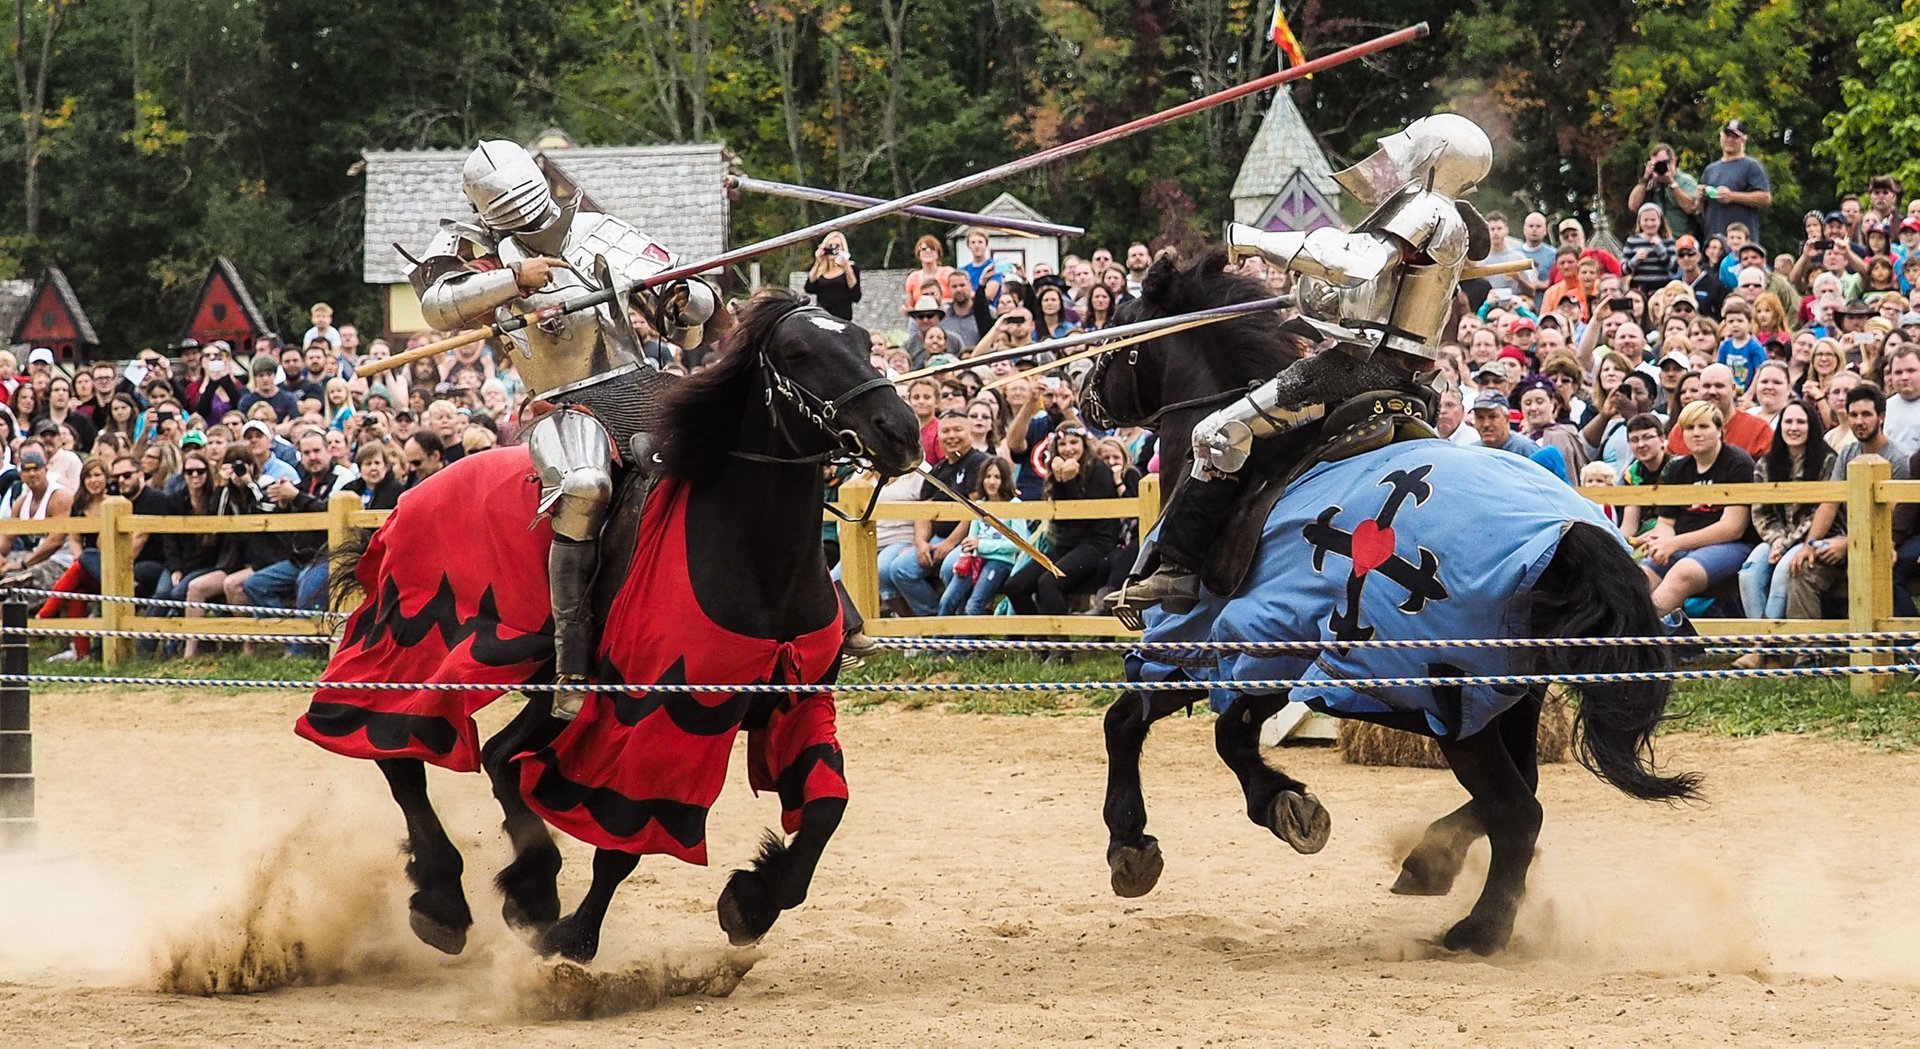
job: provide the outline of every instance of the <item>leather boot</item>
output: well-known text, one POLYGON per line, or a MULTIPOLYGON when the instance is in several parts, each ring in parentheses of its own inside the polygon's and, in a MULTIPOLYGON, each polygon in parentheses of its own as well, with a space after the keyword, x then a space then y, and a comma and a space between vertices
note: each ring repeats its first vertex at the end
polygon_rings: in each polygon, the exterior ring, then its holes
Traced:
MULTIPOLYGON (((593 621, 591 594, 598 563, 598 547, 595 541, 579 542, 556 536, 550 549, 548 564, 554 626, 555 667, 556 683, 573 685, 591 683, 597 652, 597 624, 593 621)), ((556 691, 552 705, 553 716, 572 721, 579 713, 586 697, 585 691, 556 691)))

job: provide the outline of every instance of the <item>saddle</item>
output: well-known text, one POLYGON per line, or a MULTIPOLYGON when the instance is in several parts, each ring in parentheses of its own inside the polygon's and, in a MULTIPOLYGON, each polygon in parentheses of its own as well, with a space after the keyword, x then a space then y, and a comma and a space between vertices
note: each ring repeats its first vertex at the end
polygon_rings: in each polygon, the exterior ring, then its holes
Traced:
POLYGON ((1438 437, 1426 418, 1429 410, 1424 399, 1398 391, 1374 391, 1346 401, 1329 412, 1322 425, 1320 439, 1297 461, 1267 462, 1249 477, 1200 573, 1203 584, 1214 594, 1235 596, 1245 584, 1271 511, 1292 482, 1320 463, 1342 460, 1403 441, 1438 437))

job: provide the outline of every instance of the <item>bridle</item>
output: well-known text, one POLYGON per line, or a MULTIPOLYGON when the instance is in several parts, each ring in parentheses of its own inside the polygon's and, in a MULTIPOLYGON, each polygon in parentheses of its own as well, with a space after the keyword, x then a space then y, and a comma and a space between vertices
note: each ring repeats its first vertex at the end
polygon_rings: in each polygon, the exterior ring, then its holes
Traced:
MULTIPOLYGON (((856 431, 836 425, 839 411, 858 398, 879 389, 892 389, 891 380, 879 374, 832 398, 823 397, 778 369, 767 349, 780 327, 804 313, 831 318, 835 324, 845 323, 815 305, 799 305, 775 322, 755 352, 765 391, 765 401, 772 430, 787 447, 799 451, 806 446, 788 425, 788 408, 819 435, 832 438, 832 446, 821 451, 781 456, 730 449, 729 455, 750 461, 778 464, 821 464, 852 465, 865 469, 873 468, 872 453, 856 431)), ((877 485, 865 511, 857 517, 850 517, 830 502, 825 507, 844 521, 865 521, 877 504, 879 492, 877 485)))
POLYGON ((1149 413, 1139 403, 1137 368, 1141 348, 1137 345, 1126 348, 1123 370, 1115 373, 1118 405, 1110 405, 1100 391, 1106 380, 1107 371, 1120 356, 1119 351, 1098 356, 1082 381, 1081 408, 1087 419, 1105 430, 1126 424, 1155 430, 1167 414, 1188 408, 1226 403, 1245 394, 1247 390, 1239 387, 1164 405, 1149 413))

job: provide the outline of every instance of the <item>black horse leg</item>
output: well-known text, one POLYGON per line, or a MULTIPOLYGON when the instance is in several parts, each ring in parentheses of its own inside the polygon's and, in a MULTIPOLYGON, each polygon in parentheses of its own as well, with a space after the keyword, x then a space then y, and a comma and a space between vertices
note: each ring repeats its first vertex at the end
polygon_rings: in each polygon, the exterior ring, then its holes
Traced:
POLYGON ((1503 950, 1511 935, 1515 915, 1526 890, 1526 879, 1544 814, 1531 785, 1510 751, 1501 726, 1493 725, 1463 740, 1438 741, 1457 778, 1472 796, 1471 804, 1491 843, 1491 861, 1486 884, 1471 912, 1447 932, 1443 943, 1450 950, 1468 950, 1484 955, 1503 950))
POLYGON ((1306 786, 1268 765, 1260 753, 1259 737, 1262 725, 1287 703, 1286 695, 1239 695, 1216 722, 1216 751, 1241 783, 1252 822, 1266 828, 1301 854, 1314 854, 1322 849, 1330 836, 1331 818, 1317 799, 1306 791, 1306 786))
POLYGON ((560 919, 560 902, 556 882, 563 860, 543 820, 528 807, 520 790, 519 768, 512 761, 513 756, 549 745, 567 723, 550 716, 552 693, 531 691, 521 713, 486 743, 482 750, 482 764, 504 816, 503 828, 508 835, 515 858, 495 877, 495 886, 503 897, 502 914, 509 927, 542 931, 560 919))
POLYGON ((1152 891, 1165 865, 1156 838, 1145 833, 1147 818, 1139 767, 1144 742, 1153 723, 1204 698, 1201 694, 1184 692, 1138 692, 1124 691, 1106 713, 1104 729, 1108 759, 1108 781, 1103 815, 1111 837, 1107 854, 1113 891, 1121 897, 1134 898, 1152 891))
POLYGON ((596 848, 592 866, 592 882, 581 903, 572 914, 552 925, 538 940, 538 948, 543 955, 558 954, 572 961, 584 963, 592 960, 597 954, 603 922, 615 891, 637 866, 640 857, 636 853, 596 848))
POLYGON ((842 819, 847 800, 835 797, 819 797, 803 804, 799 828, 789 842, 770 830, 750 867, 734 871, 716 904, 717 920, 735 946, 749 946, 765 936, 781 912, 804 904, 820 858, 842 819))
MULTIPOLYGON (((1401 872, 1391 889, 1395 894, 1440 896, 1448 894, 1466 859, 1469 849, 1486 831, 1480 821, 1474 802, 1470 801, 1430 825, 1419 842, 1403 861, 1401 872)), ((1489 731, 1497 730, 1508 752, 1531 793, 1537 790, 1537 726, 1542 707, 1542 690, 1535 689, 1520 702, 1496 718, 1489 731)))
POLYGON ((452 956, 462 952, 473 919, 461 886, 463 860, 444 830, 427 794, 425 763, 414 759, 379 759, 375 761, 387 779, 392 795, 405 815, 408 832, 406 874, 415 891, 409 901, 411 930, 426 944, 452 956))

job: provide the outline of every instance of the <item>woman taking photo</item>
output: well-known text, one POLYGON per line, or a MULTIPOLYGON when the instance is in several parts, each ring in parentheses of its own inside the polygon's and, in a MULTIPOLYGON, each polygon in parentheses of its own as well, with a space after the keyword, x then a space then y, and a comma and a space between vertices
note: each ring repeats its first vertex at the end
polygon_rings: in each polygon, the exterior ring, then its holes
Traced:
MULTIPOLYGON (((1758 504, 1752 507, 1751 518, 1759 539, 1738 572, 1743 613, 1749 618, 1782 618, 1786 615, 1791 557, 1805 540, 1817 503, 1795 504, 1758 504)), ((1803 400, 1791 400, 1780 409, 1774 440, 1768 454, 1756 464, 1754 481, 1825 481, 1835 457, 1815 428, 1818 413, 1803 400)), ((1743 670, 1769 665, 1766 653, 1756 649, 1741 656, 1733 665, 1743 670)))
POLYGON ((853 321, 853 305, 861 300, 863 294, 857 270, 843 234, 838 231, 828 233, 816 248, 814 259, 803 288, 805 293, 812 296, 819 307, 845 321, 853 321))
MULTIPOLYGON (((242 605, 246 603, 243 585, 256 567, 249 555, 255 538, 245 533, 225 533, 218 536, 214 567, 185 583, 187 601, 242 605)), ((258 477, 251 454, 243 444, 228 448, 218 467, 213 499, 213 514, 220 516, 239 516, 258 512, 264 484, 258 477)), ((198 642, 190 640, 185 643, 184 655, 190 658, 199 654, 198 642)), ((201 609, 187 608, 184 616, 189 619, 204 617, 206 613, 201 609)))
MULTIPOLYGON (((1747 542, 1751 514, 1747 505, 1714 505, 1660 506, 1655 527, 1630 540, 1645 555, 1641 563, 1649 583, 1656 612, 1663 617, 1680 608, 1686 600, 1735 577, 1753 547, 1747 542)), ((1661 485, 1742 484, 1753 481, 1754 463, 1744 450, 1724 443, 1725 420, 1716 404, 1703 400, 1687 404, 1674 423, 1682 433, 1688 455, 1676 456, 1662 472, 1661 485)))

